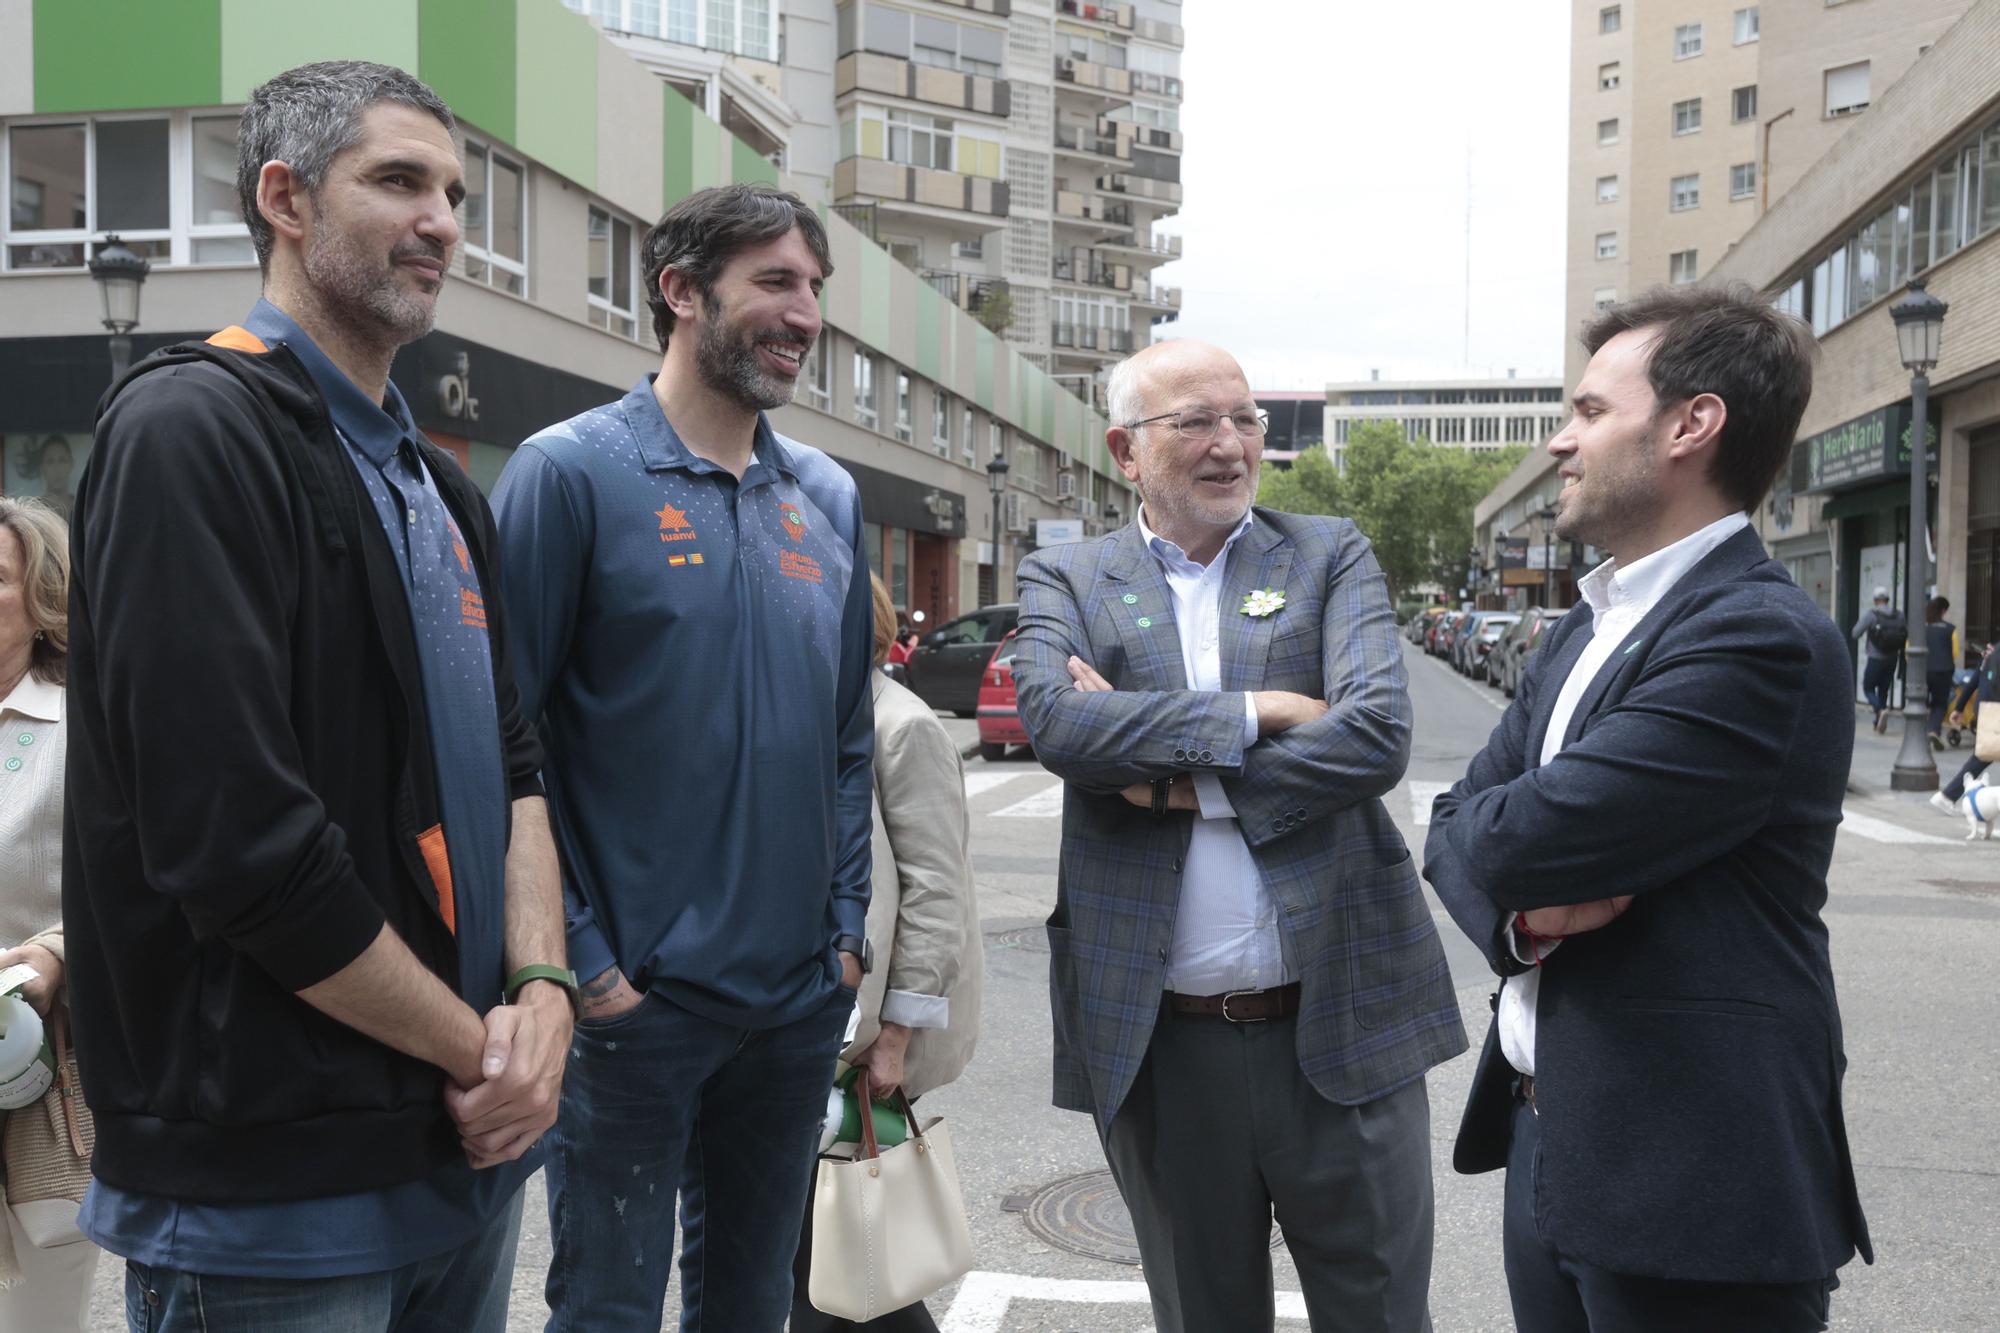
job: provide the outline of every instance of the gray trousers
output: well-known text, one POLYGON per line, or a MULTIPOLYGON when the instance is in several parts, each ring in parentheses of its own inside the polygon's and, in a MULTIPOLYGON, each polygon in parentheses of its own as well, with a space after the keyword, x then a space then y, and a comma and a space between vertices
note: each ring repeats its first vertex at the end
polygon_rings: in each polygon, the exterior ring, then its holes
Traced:
POLYGON ((1313 1333, 1427 1333, 1434 1222, 1428 1099, 1422 1079, 1370 1103, 1352 1107, 1328 1101, 1309 1084, 1297 1060, 1295 1017, 1245 1025, 1207 1017, 1177 1017, 1163 1008, 1135 1084, 1102 1138, 1108 1163, 1132 1216, 1159 1333, 1248 1333, 1272 1330, 1275 1316, 1269 1234, 1274 1215, 1295 1262, 1313 1333))

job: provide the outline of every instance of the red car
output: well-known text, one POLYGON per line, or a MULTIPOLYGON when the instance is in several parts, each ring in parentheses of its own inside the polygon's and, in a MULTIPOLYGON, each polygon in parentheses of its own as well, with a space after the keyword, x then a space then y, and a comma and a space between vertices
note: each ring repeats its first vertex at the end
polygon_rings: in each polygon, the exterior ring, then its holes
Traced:
POLYGON ((1009 631, 995 649, 981 678, 976 712, 981 758, 990 762, 1002 760, 1009 745, 1028 745, 1030 741, 1019 719, 1012 667, 1015 632, 1009 631))

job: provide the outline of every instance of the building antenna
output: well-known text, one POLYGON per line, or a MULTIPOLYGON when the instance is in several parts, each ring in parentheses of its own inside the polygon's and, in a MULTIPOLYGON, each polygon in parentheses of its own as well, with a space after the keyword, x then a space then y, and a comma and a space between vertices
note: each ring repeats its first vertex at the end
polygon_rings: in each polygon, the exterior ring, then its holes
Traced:
POLYGON ((1462 364, 1469 369, 1471 364, 1469 352, 1471 305, 1472 239, 1472 144, 1469 136, 1466 146, 1466 185, 1464 257, 1465 267, 1463 301, 1463 331, 1462 364))

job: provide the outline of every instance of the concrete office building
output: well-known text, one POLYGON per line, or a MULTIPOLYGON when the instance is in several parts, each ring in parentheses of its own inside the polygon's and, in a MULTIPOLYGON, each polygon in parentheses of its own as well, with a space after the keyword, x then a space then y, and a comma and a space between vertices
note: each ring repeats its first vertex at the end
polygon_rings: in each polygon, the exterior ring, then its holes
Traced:
POLYGON ((1370 380, 1329 384, 1325 393, 1324 440, 1337 468, 1344 470, 1344 448, 1356 423, 1386 419, 1399 423, 1407 437, 1486 452, 1512 444, 1537 445, 1558 429, 1563 412, 1561 382, 1552 378, 1517 378, 1510 372, 1506 378, 1411 381, 1370 380))
MULTIPOLYGON (((699 187, 739 180, 780 181, 763 139, 738 137, 556 0, 377 0, 332 11, 202 1, 172 6, 113 0, 82 8, 0 1, 0 382, 0 490, 62 496, 90 450, 94 405, 111 374, 98 294, 84 263, 113 232, 151 261, 134 354, 235 323, 257 297, 259 278, 234 192, 236 112, 249 89, 278 71, 334 52, 397 64, 428 80, 458 112, 468 181, 461 243, 435 331, 399 355, 393 373, 423 428, 489 487, 517 443, 543 426, 620 394, 659 363, 637 264, 637 240, 666 207, 699 187)), ((827 217, 837 271, 825 294, 826 328, 792 404, 772 414, 777 428, 828 450, 858 478, 868 522, 869 558, 903 604, 939 619, 1012 593, 1012 573, 1036 521, 1133 507, 1103 444, 1104 421, 835 213, 827 217), (997 453, 1011 464, 996 535, 986 464, 997 453)), ((768 112, 761 76, 783 65, 710 51, 698 95, 742 128, 768 112)), ((735 46, 770 41, 754 0, 705 0, 703 22, 733 18, 735 46)), ((693 7, 666 0, 668 19, 693 7)))

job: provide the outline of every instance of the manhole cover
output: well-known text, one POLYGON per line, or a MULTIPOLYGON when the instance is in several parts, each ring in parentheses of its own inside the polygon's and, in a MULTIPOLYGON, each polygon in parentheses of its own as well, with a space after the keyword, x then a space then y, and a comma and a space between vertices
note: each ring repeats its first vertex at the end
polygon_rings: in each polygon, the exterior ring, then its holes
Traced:
MULTIPOLYGON (((1025 1221, 1031 1233, 1055 1247, 1074 1254, 1132 1266, 1140 1264, 1140 1255, 1128 1211, 1109 1171, 1099 1171, 1061 1179, 1041 1188, 1025 1201, 1025 1221)), ((1283 1242, 1277 1227, 1272 1228, 1271 1249, 1276 1250, 1283 1242)))
POLYGON ((1035 925, 997 931, 986 937, 993 948, 1048 953, 1047 937, 1043 926, 1035 925))

